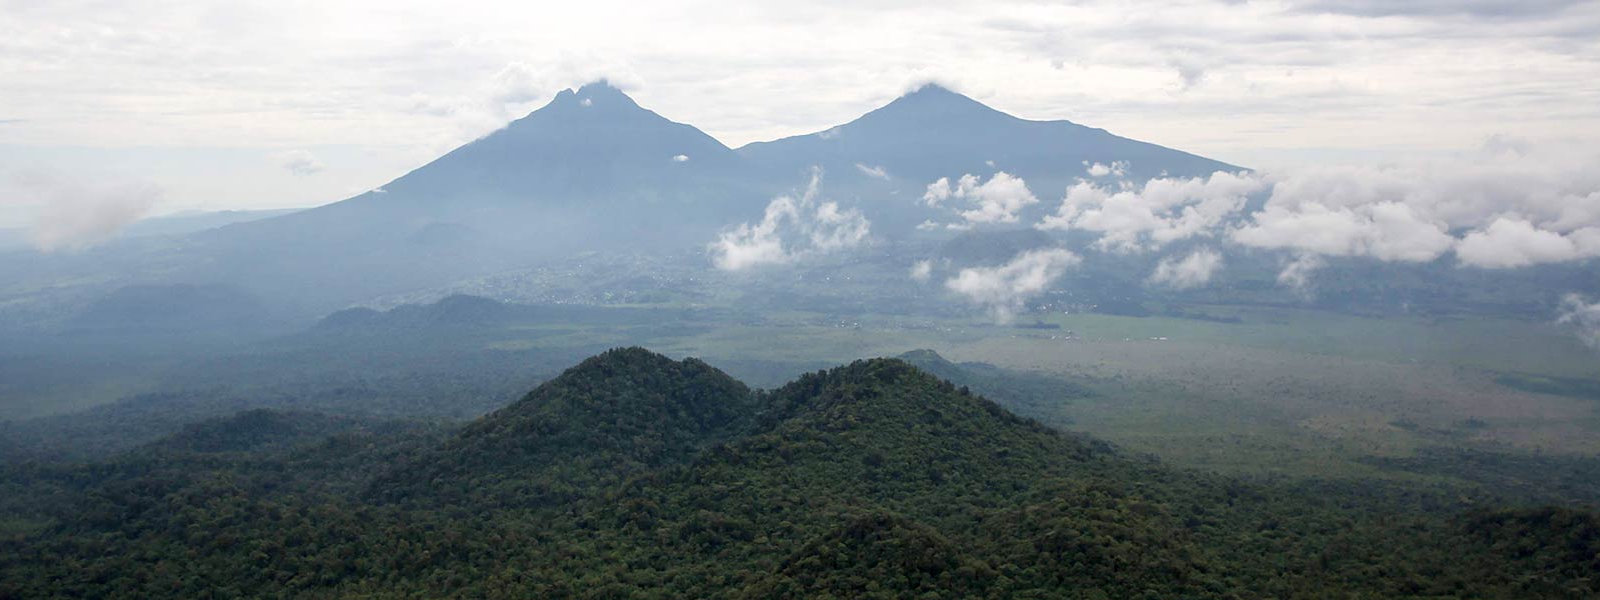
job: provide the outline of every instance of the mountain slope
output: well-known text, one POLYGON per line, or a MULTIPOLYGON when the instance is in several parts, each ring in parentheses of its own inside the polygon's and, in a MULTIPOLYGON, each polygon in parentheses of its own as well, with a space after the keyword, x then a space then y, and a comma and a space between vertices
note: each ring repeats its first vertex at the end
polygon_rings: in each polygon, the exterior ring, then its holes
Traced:
POLYGON ((1085 175, 1084 164, 1127 162, 1127 176, 1138 181, 1165 173, 1177 176, 1204 176, 1218 170, 1235 171, 1240 168, 1192 154, 1118 136, 1102 130, 1066 121, 1033 121, 1009 115, 937 85, 929 84, 843 125, 816 133, 745 145, 737 151, 752 162, 769 168, 793 170, 816 164, 843 180, 872 179, 855 166, 881 167, 890 176, 911 186, 904 191, 920 196, 922 187, 940 177, 956 178, 966 173, 987 174, 999 169, 1045 185, 1033 187, 1036 194, 1055 194, 1054 186, 1085 175))
POLYGON ((8 503, 30 505, 51 520, 0 538, 0 597, 411 597, 752 598, 785 597, 935 598, 1310 597, 1593 597, 1597 521, 1592 512, 1577 509, 1473 510, 1457 489, 1394 488, 1374 482, 1259 482, 1180 472, 1042 427, 895 359, 873 359, 805 376, 775 391, 754 394, 698 360, 674 361, 641 349, 622 349, 589 359, 525 398, 439 442, 435 433, 344 434, 271 452, 214 452, 213 435, 260 430, 267 438, 300 439, 322 424, 258 413, 197 428, 150 453, 79 468, 0 465, 8 503), (431 502, 371 502, 371 491, 387 491, 431 502), (367 495, 353 491, 379 472, 367 495))
POLYGON ((231 225, 191 236, 179 259, 189 266, 175 275, 186 280, 235 282, 259 293, 297 302, 314 312, 324 312, 370 296, 425 287, 592 250, 639 252, 700 246, 710 240, 720 228, 758 213, 767 196, 741 157, 695 127, 677 123, 641 107, 622 92, 602 82, 559 93, 549 104, 478 140, 469 143, 374 190, 346 200, 269 219, 231 225))
MULTIPOLYGON (((1003 564, 1032 556, 1024 551, 1007 559, 988 530, 1013 515, 1027 515, 1027 506, 1083 491, 1083 482, 1137 474, 1099 445, 1064 436, 894 359, 875 359, 805 376, 769 394, 755 433, 710 450, 691 466, 632 486, 597 512, 596 522, 631 523, 652 531, 678 532, 659 541, 667 551, 652 563, 670 575, 658 582, 643 579, 641 585, 679 586, 678 581, 703 581, 723 563, 749 565, 748 579, 729 582, 753 598, 772 593, 811 594, 826 590, 851 596, 875 589, 895 595, 942 586, 990 590, 992 572, 1003 564), (870 582, 891 565, 916 565, 902 580, 870 582), (789 540, 791 551, 759 540, 789 540)), ((1185 536, 1169 518, 1122 522, 1121 530, 1144 538, 1174 540, 1173 549, 1147 547, 1151 561, 1179 571, 1162 584, 1167 590, 1188 590, 1196 568, 1180 545, 1185 536)), ((1103 500, 1114 511, 1097 515, 1082 513, 1062 518, 1081 531, 1116 527, 1114 512, 1131 512, 1130 497, 1103 500)), ((1129 564, 1121 573, 1099 571, 1099 579, 1080 582, 1105 589, 1138 590, 1133 582, 1154 576, 1129 564)), ((670 587, 683 596, 720 595, 715 587, 670 587)), ((1043 580, 1011 582, 1013 592, 1036 588, 1043 580)), ((1045 530, 1050 526, 1021 518, 1045 530)), ((615 534, 627 538, 626 527, 615 534)))
POLYGON ((387 500, 504 502, 526 505, 553 505, 588 495, 594 489, 646 471, 686 460, 705 446, 734 436, 754 414, 749 388, 697 359, 678 361, 637 348, 615 349, 584 361, 529 393, 526 397, 471 424, 446 445, 384 475, 373 487, 371 496, 387 500))
POLYGON ((855 120, 823 132, 730 149, 700 130, 644 109, 618 89, 602 82, 560 92, 545 106, 369 192, 323 206, 179 236, 141 236, 123 240, 80 258, 34 257, 0 269, 45 291, 64 276, 102 284, 181 283, 233 285, 296 317, 315 317, 373 297, 431 288, 488 274, 537 265, 591 251, 622 254, 701 250, 726 228, 760 219, 771 197, 803 187, 814 166, 823 171, 822 195, 870 217, 872 237, 894 240, 936 212, 917 201, 928 184, 941 177, 987 176, 999 169, 1023 177, 1041 202, 1029 208, 1023 223, 1052 208, 1048 200, 1085 172, 1085 162, 1125 162, 1133 180, 1161 174, 1200 175, 1234 166, 1063 121, 1031 121, 1011 116, 936 86, 925 87, 855 120))

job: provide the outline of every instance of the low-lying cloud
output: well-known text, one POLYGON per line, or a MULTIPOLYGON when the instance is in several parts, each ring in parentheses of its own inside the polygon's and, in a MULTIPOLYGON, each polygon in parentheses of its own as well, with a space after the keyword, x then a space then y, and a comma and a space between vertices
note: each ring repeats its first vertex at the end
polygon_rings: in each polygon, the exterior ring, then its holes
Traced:
POLYGON ((1184 257, 1168 257, 1159 262, 1156 268, 1147 280, 1148 284, 1182 290, 1193 289, 1209 283, 1214 274, 1223 266, 1222 256, 1215 250, 1208 248, 1201 248, 1184 257))
POLYGON ((13 173, 6 182, 0 182, 0 206, 16 207, 31 215, 29 222, 29 236, 36 249, 45 252, 74 251, 86 249, 110 240, 124 227, 148 215, 162 198, 162 190, 152 183, 132 180, 75 176, 53 171, 32 170, 13 173))
POLYGON ((1021 211, 1029 205, 1037 204, 1039 200, 1028 188, 1024 180, 999 170, 988 181, 980 182, 978 175, 966 174, 953 183, 947 178, 941 178, 929 185, 923 197, 923 203, 930 207, 944 207, 956 212, 963 222, 955 224, 953 228, 965 228, 980 224, 1014 223, 1018 221, 1021 211))
POLYGON ((1025 308, 1028 301, 1041 295, 1068 270, 1081 262, 1081 257, 1071 252, 1057 247, 1023 252, 1004 264, 996 267, 978 267, 961 269, 957 275, 945 281, 945 287, 971 303, 985 308, 996 321, 1003 323, 1010 321, 1025 308))
POLYGON ((1109 176, 1121 177, 1126 174, 1126 170, 1129 164, 1127 161, 1113 161, 1109 165, 1097 162, 1091 163, 1086 162, 1086 173, 1092 177, 1099 178, 1109 176))
POLYGON ((1600 350, 1600 303, 1590 303, 1584 298, 1576 294, 1569 294, 1563 297, 1558 312, 1558 323, 1571 326, 1581 341, 1591 348, 1600 350))
POLYGON ((841 207, 834 201, 818 201, 821 172, 814 172, 804 194, 797 199, 789 196, 777 197, 767 205, 762 221, 755 223, 743 223, 723 232, 709 247, 714 266, 722 270, 736 271, 764 265, 790 263, 810 255, 833 252, 860 246, 866 242, 870 233, 870 222, 858 209, 841 207))
MULTIPOLYGON (((1363 258, 1387 262, 1426 263, 1447 258, 1462 267, 1492 269, 1516 268, 1600 257, 1600 168, 1600 151, 1579 147, 1534 147, 1495 138, 1478 151, 1449 159, 1374 166, 1341 166, 1291 170, 1277 173, 1219 172, 1200 178, 1155 178, 1138 185, 1120 178, 1120 168, 1099 163, 1087 164, 1086 177, 1069 187, 1057 211, 1033 225, 1041 230, 1098 232, 1093 247, 1106 252, 1129 253, 1156 251, 1170 243, 1193 238, 1213 239, 1233 246, 1280 251, 1292 258, 1278 277, 1281 284, 1305 291, 1313 272, 1329 257, 1363 258)), ((1164 262, 1175 270, 1179 264, 1175 259, 1164 262)))
POLYGON ((1600 174, 1592 166, 1600 163, 1600 152, 1588 148, 1556 147, 1537 149, 1493 139, 1481 151, 1450 160, 1422 161, 1396 165, 1310 169, 1262 177, 1273 185, 1264 209, 1231 234, 1233 241, 1250 247, 1284 249, 1326 256, 1364 257, 1383 261, 1428 262, 1453 253, 1459 265, 1483 268, 1511 268, 1568 261, 1600 256, 1600 174))
POLYGON ((1285 262, 1276 279, 1279 284, 1292 289, 1304 296, 1309 296, 1312 292, 1311 279, 1313 274, 1325 264, 1325 259, 1315 254, 1305 253, 1296 256, 1285 262))
POLYGON ((1099 249, 1122 253, 1154 250, 1172 242, 1198 236, 1211 236, 1224 220, 1242 210, 1249 195, 1266 188, 1267 184, 1257 177, 1243 173, 1217 172, 1206 178, 1155 178, 1138 187, 1124 181, 1112 186, 1084 180, 1069 188, 1057 212, 1044 218, 1036 227, 1042 230, 1085 230, 1101 234, 1095 245, 1099 249))
POLYGON ((885 168, 881 166, 872 166, 861 163, 856 163, 855 166, 860 172, 867 176, 887 181, 891 179, 885 168))

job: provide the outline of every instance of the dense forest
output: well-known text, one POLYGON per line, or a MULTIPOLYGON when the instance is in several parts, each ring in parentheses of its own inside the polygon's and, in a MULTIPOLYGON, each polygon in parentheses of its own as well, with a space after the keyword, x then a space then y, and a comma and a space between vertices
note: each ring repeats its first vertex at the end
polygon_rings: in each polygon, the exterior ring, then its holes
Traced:
MULTIPOLYGON (((996 403, 901 359, 871 359, 804 376, 775 390, 754 390, 705 363, 629 348, 593 356, 510 404, 462 427, 300 411, 254 410, 205 421, 107 460, 75 463, 13 460, 1 468, 0 598, 236 598, 240 597, 937 598, 1595 597, 1600 590, 1600 515, 1584 507, 1486 502, 1445 487, 1342 481, 1258 481, 1184 471, 1016 416, 996 403)), ((907 356, 938 371, 936 357, 907 356)))

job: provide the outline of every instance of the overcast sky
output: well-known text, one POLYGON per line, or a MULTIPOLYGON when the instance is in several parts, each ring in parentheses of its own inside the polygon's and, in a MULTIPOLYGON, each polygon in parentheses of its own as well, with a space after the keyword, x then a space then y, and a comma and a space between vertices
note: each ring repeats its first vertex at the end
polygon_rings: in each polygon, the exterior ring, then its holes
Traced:
MULTIPOLYGON (((981 2, 531 2, 127 1, 0 0, 0 178, 22 173, 131 186, 152 194, 155 211, 300 206, 330 202, 381 184, 536 107, 558 91, 605 75, 650 109, 699 127, 730 146, 824 129, 877 107, 919 82, 936 80, 1006 112, 1033 119, 1066 119, 1238 164, 1270 168, 1328 162, 1374 162, 1473 149, 1496 134, 1528 142, 1600 140, 1600 3, 1563 1, 1261 2, 981 2)), ((0 225, 19 225, 39 201, 0 197, 0 225)))

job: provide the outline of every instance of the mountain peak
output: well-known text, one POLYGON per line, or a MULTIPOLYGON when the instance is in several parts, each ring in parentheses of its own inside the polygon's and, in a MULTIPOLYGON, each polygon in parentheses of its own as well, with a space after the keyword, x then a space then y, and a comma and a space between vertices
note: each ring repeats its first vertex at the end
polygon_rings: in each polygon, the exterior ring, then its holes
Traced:
POLYGON ((575 88, 570 88, 560 91, 547 106, 534 114, 550 110, 563 113, 569 117, 587 115, 610 114, 621 112, 647 112, 622 90, 605 79, 600 79, 575 88))
POLYGON ((980 115, 1010 117, 1005 114, 971 98, 936 83, 927 83, 903 95, 881 108, 866 115, 905 115, 915 118, 945 118, 970 115, 980 115))
POLYGON ((541 502, 562 502, 644 471, 688 460, 703 448, 728 439, 755 415, 754 396, 745 385, 696 358, 677 360, 637 347, 613 349, 585 360, 542 385, 519 400, 466 426, 450 443, 418 458, 414 463, 381 477, 370 490, 375 497, 394 499, 410 498, 463 499, 506 482, 525 482, 544 478, 563 481, 562 485, 537 489, 531 494, 541 502))
POLYGON ((936 82, 927 82, 916 86, 908 92, 902 95, 902 97, 913 96, 933 96, 958 97, 965 98, 967 97, 946 87, 936 82))

